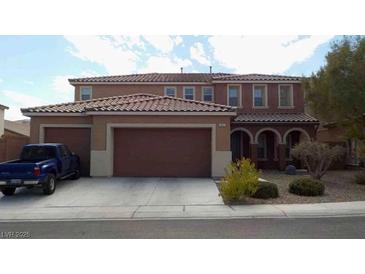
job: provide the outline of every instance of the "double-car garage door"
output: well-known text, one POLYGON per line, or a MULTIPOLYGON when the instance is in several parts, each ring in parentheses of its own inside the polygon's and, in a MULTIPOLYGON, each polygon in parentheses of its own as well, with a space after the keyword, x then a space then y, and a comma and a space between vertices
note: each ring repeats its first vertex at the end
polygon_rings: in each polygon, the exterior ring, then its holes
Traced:
POLYGON ((211 177, 211 130, 200 128, 134 128, 115 128, 114 133, 114 176, 173 177, 211 177))

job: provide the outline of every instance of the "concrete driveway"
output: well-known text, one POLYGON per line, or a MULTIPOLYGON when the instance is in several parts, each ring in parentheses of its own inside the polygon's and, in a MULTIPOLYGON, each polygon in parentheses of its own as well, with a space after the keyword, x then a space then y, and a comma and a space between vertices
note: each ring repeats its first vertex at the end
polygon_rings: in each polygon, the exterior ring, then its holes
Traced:
POLYGON ((14 196, 7 197, 0 195, 0 208, 8 209, 15 208, 66 207, 105 207, 122 206, 126 207, 145 206, 179 206, 183 205, 187 206, 196 205, 223 205, 222 199, 218 195, 218 191, 213 180, 206 178, 82 178, 76 181, 62 181, 58 183, 56 191, 53 195, 47 196, 43 195, 41 189, 32 189, 30 190, 22 188, 17 190, 14 196))

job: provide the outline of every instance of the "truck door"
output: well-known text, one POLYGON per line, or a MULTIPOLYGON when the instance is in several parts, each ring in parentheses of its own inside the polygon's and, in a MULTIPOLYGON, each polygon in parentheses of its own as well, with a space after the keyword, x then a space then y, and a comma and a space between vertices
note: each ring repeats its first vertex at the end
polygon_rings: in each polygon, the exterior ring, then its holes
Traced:
POLYGON ((71 166, 71 154, 67 148, 68 147, 62 146, 60 147, 61 159, 62 166, 61 169, 61 174, 64 175, 70 172, 71 166))

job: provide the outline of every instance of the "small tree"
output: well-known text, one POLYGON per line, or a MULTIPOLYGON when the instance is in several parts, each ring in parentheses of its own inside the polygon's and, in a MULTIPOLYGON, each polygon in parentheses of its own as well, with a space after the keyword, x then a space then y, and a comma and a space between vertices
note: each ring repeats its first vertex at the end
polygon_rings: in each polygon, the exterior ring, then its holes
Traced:
POLYGON ((259 181, 259 171, 256 169, 254 164, 248 159, 243 159, 236 162, 233 162, 227 166, 226 171, 226 175, 221 182, 220 188, 221 194, 223 198, 226 202, 238 201, 243 199, 248 196, 252 196, 256 191, 258 187, 259 181))
POLYGON ((307 168, 309 173, 313 179, 320 180, 322 176, 326 173, 332 162, 341 158, 344 154, 344 148, 337 145, 331 148, 329 145, 321 143, 315 142, 304 142, 295 146, 292 151, 292 156, 304 162, 304 163, 307 168))

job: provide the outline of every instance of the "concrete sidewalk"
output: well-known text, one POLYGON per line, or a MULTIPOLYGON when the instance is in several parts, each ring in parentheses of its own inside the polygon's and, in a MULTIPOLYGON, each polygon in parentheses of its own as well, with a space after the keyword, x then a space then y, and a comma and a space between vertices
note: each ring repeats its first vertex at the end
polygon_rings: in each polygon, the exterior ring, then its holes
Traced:
POLYGON ((287 204, 265 205, 250 205, 228 206, 219 204, 215 205, 180 205, 162 206, 158 205, 138 206, 53 206, 43 207, 21 208, 16 210, 4 207, 0 209, 0 221, 39 220, 63 220, 126 219, 209 219, 244 218, 291 218, 333 216, 356 216, 360 215, 365 216, 365 202, 360 201, 358 202, 330 203, 306 204, 287 204))

